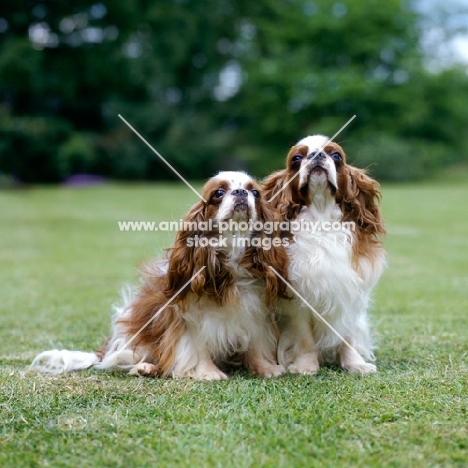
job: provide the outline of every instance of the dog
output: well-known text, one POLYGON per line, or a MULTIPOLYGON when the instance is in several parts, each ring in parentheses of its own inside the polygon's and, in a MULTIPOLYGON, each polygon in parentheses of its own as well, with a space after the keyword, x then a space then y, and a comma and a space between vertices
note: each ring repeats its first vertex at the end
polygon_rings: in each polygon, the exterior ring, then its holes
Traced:
POLYGON ((225 171, 211 178, 205 185, 202 192, 203 199, 194 205, 184 219, 184 229, 177 233, 174 245, 163 259, 149 261, 142 269, 142 283, 134 293, 124 298, 124 304, 116 309, 111 336, 100 350, 93 352, 54 350, 41 353, 33 360, 32 369, 53 374, 95 367, 100 369, 125 370, 134 375, 186 377, 202 380, 218 380, 228 378, 220 367, 231 362, 241 363, 251 372, 266 378, 282 376, 286 369, 276 361, 277 331, 271 312, 278 298, 287 297, 285 284, 271 270, 270 266, 287 275, 288 258, 284 247, 262 248, 264 239, 268 240, 264 231, 252 229, 252 222, 272 222, 275 218, 257 183, 246 173, 225 171), (218 234, 221 222, 228 226, 221 239, 218 234))
POLYGON ((345 152, 338 144, 321 135, 305 137, 290 149, 285 168, 271 175, 263 183, 263 193, 280 215, 281 219, 301 227, 290 233, 291 243, 286 247, 289 257, 289 279, 297 294, 292 302, 281 301, 279 324, 280 334, 278 349, 278 362, 295 374, 315 374, 321 364, 337 362, 347 371, 364 374, 377 371, 376 366, 368 361, 375 361, 367 314, 371 293, 385 267, 385 254, 380 240, 385 230, 379 206, 380 195, 379 184, 362 170, 347 164, 345 152))

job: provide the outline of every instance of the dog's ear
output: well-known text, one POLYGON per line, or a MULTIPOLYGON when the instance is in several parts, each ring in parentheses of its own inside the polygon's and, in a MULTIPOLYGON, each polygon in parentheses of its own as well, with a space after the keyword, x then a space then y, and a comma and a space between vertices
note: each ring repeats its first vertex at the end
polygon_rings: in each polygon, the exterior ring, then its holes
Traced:
POLYGON ((348 174, 347 187, 341 195, 340 205, 346 221, 354 221, 358 229, 364 234, 375 236, 386 232, 379 205, 381 197, 380 186, 378 182, 367 175, 365 171, 348 165, 346 168, 348 174))
POLYGON ((257 209, 259 218, 263 225, 263 229, 253 233, 250 246, 243 255, 240 264, 254 275, 263 279, 265 283, 265 300, 268 307, 272 309, 279 298, 290 298, 287 292, 287 287, 284 281, 277 276, 277 273, 287 280, 289 260, 284 244, 288 239, 282 238, 282 234, 279 228, 280 218, 276 212, 264 198, 259 200, 257 209))
POLYGON ((231 300, 233 292, 231 286, 233 282, 233 276, 226 267, 226 260, 224 252, 218 252, 211 244, 200 246, 200 238, 205 240, 217 235, 217 233, 199 229, 203 224, 208 225, 207 212, 207 204, 200 200, 190 211, 184 219, 184 229, 178 232, 174 245, 169 251, 169 262, 167 276, 167 285, 165 292, 168 299, 174 297, 180 290, 199 270, 204 269, 177 295, 175 302, 181 302, 190 290, 199 296, 206 295, 212 296, 219 304, 223 304, 231 300))
MULTIPOLYGON (((283 187, 286 181, 287 174, 287 170, 285 169, 276 172, 270 175, 263 181, 262 186, 262 195, 268 202, 274 195, 278 194, 283 187)), ((276 208, 280 202, 281 198, 281 193, 274 198, 274 199, 269 202, 272 206, 276 208)))
MULTIPOLYGON (((203 253, 200 249, 195 248, 196 235, 199 234, 197 227, 204 220, 206 208, 204 201, 200 201, 194 205, 184 219, 184 226, 189 226, 195 228, 190 230, 184 228, 177 233, 174 245, 169 251, 169 260, 167 276, 167 286, 165 290, 166 297, 171 298, 175 296, 179 291, 197 272, 201 268, 205 265, 205 259, 203 253)), ((184 298, 191 288, 195 288, 198 291, 202 285, 204 276, 202 272, 182 291, 177 295, 176 303, 184 298)))
POLYGON ((272 174, 265 179, 262 185, 262 193, 273 209, 275 209, 279 215, 283 220, 291 220, 295 218, 302 207, 301 201, 294 196, 291 184, 285 186, 288 181, 288 171, 285 169, 272 174))

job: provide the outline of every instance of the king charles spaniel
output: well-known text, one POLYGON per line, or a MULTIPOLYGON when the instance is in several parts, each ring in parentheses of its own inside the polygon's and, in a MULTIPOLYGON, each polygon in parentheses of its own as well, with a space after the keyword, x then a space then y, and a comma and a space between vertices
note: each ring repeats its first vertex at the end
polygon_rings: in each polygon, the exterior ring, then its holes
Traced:
POLYGON ((47 351, 38 355, 32 364, 32 369, 53 374, 92 367, 104 369, 123 369, 137 375, 155 375, 193 378, 203 380, 216 380, 228 378, 219 366, 232 362, 242 363, 252 373, 265 377, 281 376, 286 370, 276 362, 277 328, 269 312, 278 297, 285 297, 285 286, 270 269, 270 265, 287 275, 287 254, 282 246, 265 249, 259 241, 266 235, 264 231, 254 231, 249 221, 272 222, 274 211, 269 208, 256 182, 247 174, 240 172, 221 172, 206 183, 202 193, 204 199, 195 204, 184 219, 186 229, 178 232, 173 247, 164 259, 151 261, 142 268, 142 283, 135 293, 126 298, 122 307, 117 308, 111 336, 99 351, 92 353, 62 350, 47 351), (229 226, 220 240, 216 227, 222 222, 229 226), (205 230, 211 219, 212 231, 205 230), (226 223, 231 220, 237 223, 226 223))
POLYGON ((278 361, 292 373, 315 374, 322 363, 337 362, 348 371, 364 374, 376 371, 376 366, 365 360, 375 360, 372 350, 367 314, 371 293, 385 266, 385 256, 379 237, 385 230, 378 204, 380 197, 379 184, 363 171, 347 164, 344 149, 324 136, 316 135, 306 137, 293 146, 287 157, 286 168, 268 177, 264 184, 264 195, 276 208, 283 220, 300 227, 291 234, 291 243, 286 247, 289 257, 289 278, 293 287, 305 301, 297 297, 291 302, 281 301, 279 327, 278 361))

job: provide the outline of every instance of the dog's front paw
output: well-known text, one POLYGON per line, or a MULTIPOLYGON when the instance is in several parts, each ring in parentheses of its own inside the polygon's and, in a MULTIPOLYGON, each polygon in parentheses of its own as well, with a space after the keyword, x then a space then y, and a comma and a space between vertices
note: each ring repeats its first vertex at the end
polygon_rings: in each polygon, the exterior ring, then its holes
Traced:
POLYGON ((199 373, 195 376, 196 379, 201 380, 211 381, 224 380, 228 379, 228 376, 221 371, 219 370, 212 370, 208 371, 199 373))
POLYGON ((279 377, 285 374, 286 370, 284 366, 280 365, 265 365, 260 368, 255 370, 255 374, 256 373, 262 377, 265 378, 279 377))
POLYGON ((312 375, 316 374, 318 372, 319 368, 319 364, 314 362, 297 362, 290 364, 288 367, 288 371, 293 374, 312 375))
POLYGON ((195 368, 190 371, 187 375, 197 380, 211 381, 224 380, 228 379, 228 376, 221 371, 213 361, 209 358, 206 358, 199 361, 195 368))
POLYGON ((317 373, 319 369, 319 362, 318 357, 316 352, 308 352, 310 353, 305 353, 298 356, 295 361, 291 363, 288 367, 288 372, 295 374, 309 375, 313 375, 317 373))
POLYGON ((351 373, 358 373, 363 375, 377 372, 377 368, 374 364, 368 363, 362 362, 364 363, 353 363, 342 365, 343 369, 344 369, 351 373))

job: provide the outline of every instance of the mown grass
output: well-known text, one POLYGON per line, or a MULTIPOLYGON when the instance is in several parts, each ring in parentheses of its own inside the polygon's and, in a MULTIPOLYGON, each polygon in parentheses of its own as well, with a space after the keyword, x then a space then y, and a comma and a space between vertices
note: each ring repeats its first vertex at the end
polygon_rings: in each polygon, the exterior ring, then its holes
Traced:
POLYGON ((407 186, 384 186, 383 208, 389 231, 385 244, 390 264, 375 293, 372 315, 378 343, 378 374, 364 377, 347 374, 336 368, 324 368, 314 377, 288 376, 268 382, 239 371, 227 382, 202 383, 188 380, 141 379, 93 370, 54 377, 26 373, 27 367, 37 352, 52 348, 95 350, 107 335, 112 304, 123 284, 136 281, 136 264, 168 247, 173 233, 119 233, 117 220, 178 220, 196 199, 191 191, 180 185, 112 186, 84 189, 44 188, 1 192, 0 292, 0 467, 175 466, 269 467, 468 466, 467 382, 468 346, 468 220, 467 215, 468 184, 461 180, 407 186))

